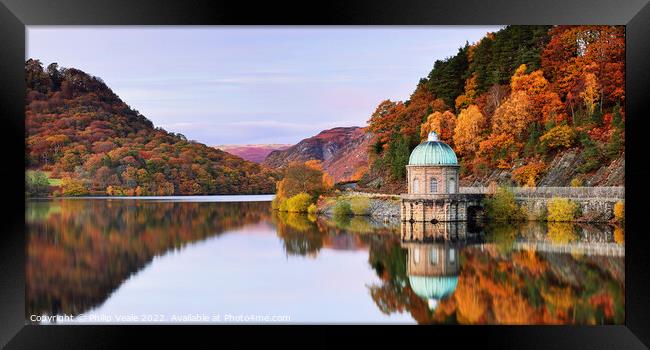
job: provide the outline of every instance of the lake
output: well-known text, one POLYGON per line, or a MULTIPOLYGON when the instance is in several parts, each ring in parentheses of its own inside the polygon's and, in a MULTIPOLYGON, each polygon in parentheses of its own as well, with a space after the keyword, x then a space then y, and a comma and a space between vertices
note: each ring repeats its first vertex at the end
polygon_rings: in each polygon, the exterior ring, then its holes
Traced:
POLYGON ((331 219, 321 216, 272 212, 270 205, 271 196, 202 196, 196 197, 96 198, 64 198, 27 201, 26 321, 38 324, 86 323, 92 324, 119 323, 133 324, 330 323, 507 324, 624 324, 624 232, 620 226, 558 223, 527 223, 511 225, 460 223, 415 224, 384 221, 361 217, 331 219))

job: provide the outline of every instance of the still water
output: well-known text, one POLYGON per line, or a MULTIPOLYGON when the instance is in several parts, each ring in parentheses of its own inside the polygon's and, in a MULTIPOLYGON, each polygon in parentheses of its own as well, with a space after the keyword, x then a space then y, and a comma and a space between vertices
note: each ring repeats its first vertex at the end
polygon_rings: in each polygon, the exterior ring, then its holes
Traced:
POLYGON ((621 227, 565 224, 477 225, 463 223, 431 224, 388 223, 360 217, 336 219, 298 214, 280 214, 270 211, 270 196, 213 196, 197 197, 106 198, 34 200, 27 203, 26 321, 34 323, 211 323, 333 323, 512 324, 624 324, 624 234, 621 227))

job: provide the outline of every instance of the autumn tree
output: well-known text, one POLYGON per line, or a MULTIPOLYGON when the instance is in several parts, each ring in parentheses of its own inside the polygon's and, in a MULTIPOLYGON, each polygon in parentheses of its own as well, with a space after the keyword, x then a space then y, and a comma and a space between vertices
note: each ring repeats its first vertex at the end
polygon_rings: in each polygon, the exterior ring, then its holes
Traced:
POLYGON ((591 73, 586 73, 584 76, 584 90, 579 94, 583 100, 588 116, 592 116, 594 114, 599 98, 599 93, 595 74, 591 73))
POLYGON ((487 120, 476 105, 471 105, 464 109, 459 113, 453 136, 453 142, 458 153, 463 156, 473 156, 478 149, 479 144, 485 131, 487 120))
POLYGON ((420 140, 426 140, 429 133, 433 131, 437 133, 440 140, 453 146, 453 136, 457 121, 456 120, 456 116, 450 111, 441 112, 437 111, 429 115, 426 120, 422 125, 420 131, 420 140))
POLYGON ((533 118, 531 114, 531 102, 526 93, 522 91, 513 92, 513 93, 495 112, 492 121, 491 129, 493 134, 501 134, 510 136, 515 140, 522 140, 529 124, 533 118))
POLYGON ((294 162, 285 167, 283 178, 277 184, 276 197, 288 198, 302 192, 308 193, 313 196, 317 196, 324 191, 323 172, 315 167, 312 164, 308 165, 304 163, 294 162))
POLYGON ((512 93, 521 92, 526 94, 530 102, 530 122, 539 122, 546 123, 550 121, 558 123, 565 120, 569 119, 564 111, 564 106, 560 99, 559 95, 553 91, 551 86, 544 76, 542 71, 539 70, 526 74, 527 69, 526 65, 520 65, 513 75, 510 84, 512 93))

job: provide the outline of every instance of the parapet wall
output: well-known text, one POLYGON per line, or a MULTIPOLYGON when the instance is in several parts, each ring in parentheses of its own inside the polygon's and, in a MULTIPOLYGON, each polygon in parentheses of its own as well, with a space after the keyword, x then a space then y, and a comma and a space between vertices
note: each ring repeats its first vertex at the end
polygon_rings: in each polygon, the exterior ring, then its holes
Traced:
MULTIPOLYGON (((593 200, 597 199, 606 200, 623 200, 625 195, 625 187, 621 186, 614 186, 610 187, 511 187, 510 189, 517 199, 532 198, 547 198, 558 197, 572 199, 589 199, 593 200)), ((459 187, 459 193, 485 194, 489 192, 487 187, 459 187)))
MULTIPOLYGON (((511 188, 517 202, 526 208, 530 220, 537 220, 545 217, 547 204, 550 199, 556 197, 570 199, 580 204, 580 221, 597 222, 605 222, 610 220, 614 217, 613 210, 615 203, 619 201, 623 201, 625 197, 625 188, 621 186, 615 187, 538 187, 534 188, 516 187, 511 188)), ((460 193, 488 193, 487 187, 460 187, 460 193)))

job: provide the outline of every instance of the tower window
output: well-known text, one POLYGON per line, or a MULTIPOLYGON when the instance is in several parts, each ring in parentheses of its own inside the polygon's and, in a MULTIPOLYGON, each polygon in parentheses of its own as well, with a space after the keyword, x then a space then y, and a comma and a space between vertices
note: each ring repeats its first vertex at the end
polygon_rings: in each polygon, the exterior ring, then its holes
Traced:
POLYGON ((433 248, 430 252, 430 257, 429 255, 431 265, 437 265, 439 260, 438 253, 437 249, 433 248))
POLYGON ((413 187, 412 189, 413 193, 419 193, 419 181, 416 177, 413 181, 413 187))
POLYGON ((431 178, 430 181, 430 193, 437 193, 438 191, 438 183, 436 178, 431 178))

